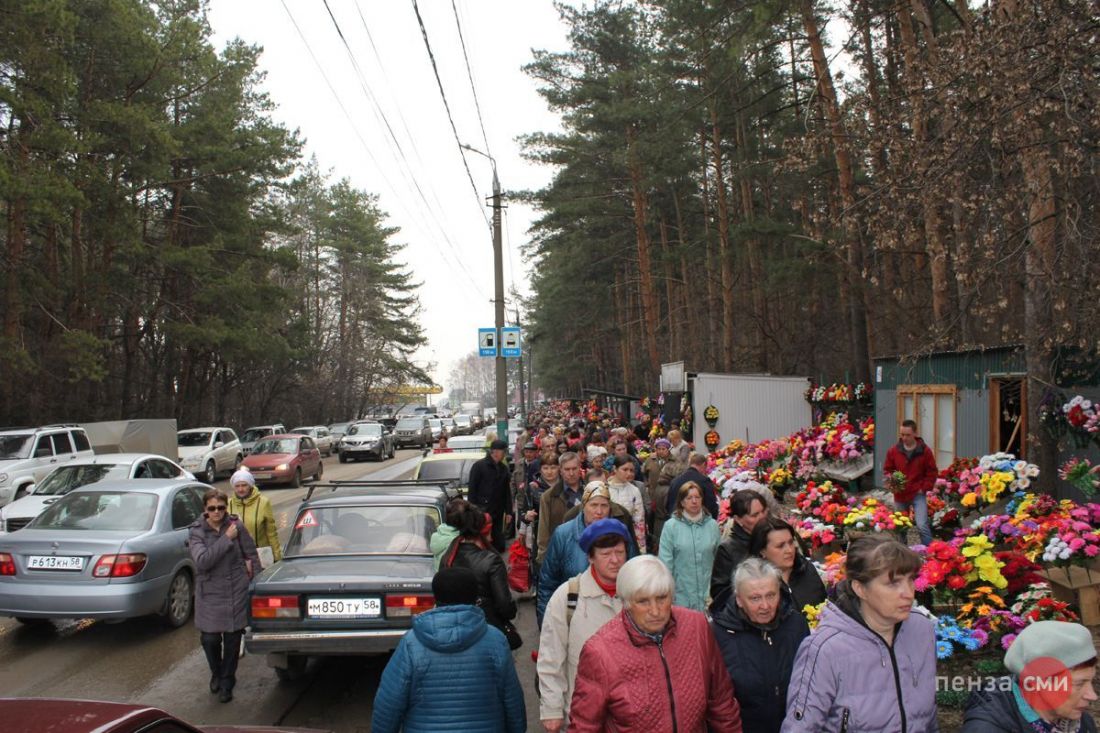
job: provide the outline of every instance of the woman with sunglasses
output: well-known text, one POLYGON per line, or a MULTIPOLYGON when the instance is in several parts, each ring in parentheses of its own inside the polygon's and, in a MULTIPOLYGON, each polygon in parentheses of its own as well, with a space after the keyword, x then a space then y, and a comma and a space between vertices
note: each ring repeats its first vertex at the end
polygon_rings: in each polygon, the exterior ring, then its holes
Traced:
POLYGON ((195 622, 201 634, 201 643, 211 670, 210 691, 218 694, 222 703, 231 701, 243 630, 247 623, 249 581, 253 570, 260 567, 255 543, 240 519, 227 513, 228 499, 222 491, 211 488, 204 496, 205 514, 189 527, 189 547, 197 572, 195 598, 195 622))

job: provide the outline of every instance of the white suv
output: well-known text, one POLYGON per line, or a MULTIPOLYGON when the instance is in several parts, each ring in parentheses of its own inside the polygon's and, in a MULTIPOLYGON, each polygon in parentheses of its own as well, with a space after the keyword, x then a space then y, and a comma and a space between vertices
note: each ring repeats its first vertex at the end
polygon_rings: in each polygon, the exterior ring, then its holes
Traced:
POLYGON ((39 428, 13 429, 0 430, 0 507, 30 490, 35 484, 60 465, 79 458, 91 458, 94 454, 85 431, 77 425, 51 425, 39 428))
POLYGON ((213 484, 219 473, 231 472, 238 468, 243 458, 243 452, 239 439, 232 429, 224 427, 206 427, 178 431, 177 436, 179 462, 182 467, 194 474, 207 484, 213 484))
POLYGON ((265 425, 249 427, 241 434, 240 439, 243 454, 246 456, 250 454, 254 446, 259 441, 274 434, 282 434, 286 432, 285 426, 281 424, 273 424, 271 425, 265 425))

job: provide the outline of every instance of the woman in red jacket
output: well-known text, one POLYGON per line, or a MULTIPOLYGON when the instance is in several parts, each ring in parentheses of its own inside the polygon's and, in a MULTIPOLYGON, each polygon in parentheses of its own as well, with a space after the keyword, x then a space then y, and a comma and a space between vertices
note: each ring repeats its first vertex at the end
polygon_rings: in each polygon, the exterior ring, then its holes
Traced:
POLYGON ((616 584, 624 609, 586 642, 579 661, 570 711, 570 733, 609 731, 667 731, 674 733, 740 733, 742 729, 738 705, 727 670, 704 613, 673 606, 674 580, 666 566, 653 555, 640 555, 622 565, 616 584))

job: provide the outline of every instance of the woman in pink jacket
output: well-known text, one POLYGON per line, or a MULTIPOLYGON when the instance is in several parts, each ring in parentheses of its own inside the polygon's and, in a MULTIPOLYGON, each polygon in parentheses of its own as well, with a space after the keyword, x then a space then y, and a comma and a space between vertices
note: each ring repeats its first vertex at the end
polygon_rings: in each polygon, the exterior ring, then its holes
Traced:
POLYGON ((673 733, 740 733, 742 729, 738 706, 727 669, 703 613, 671 605, 675 590, 673 577, 665 565, 653 555, 641 555, 627 562, 619 572, 616 589, 625 609, 593 635, 584 646, 578 665, 570 711, 570 732, 623 731, 667 731, 673 733))

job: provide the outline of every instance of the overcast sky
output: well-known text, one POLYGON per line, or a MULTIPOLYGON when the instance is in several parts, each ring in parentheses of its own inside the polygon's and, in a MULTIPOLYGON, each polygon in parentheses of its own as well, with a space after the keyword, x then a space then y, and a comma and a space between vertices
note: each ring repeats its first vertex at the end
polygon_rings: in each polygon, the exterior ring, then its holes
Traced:
MULTIPOLYGON (((260 64, 267 76, 263 86, 277 106, 273 117, 304 137, 306 158, 315 155, 322 169, 376 195, 405 248, 405 256, 420 287, 421 319, 429 344, 419 355, 424 362, 436 362, 435 381, 443 384, 452 361, 476 348, 478 326, 493 326, 493 252, 485 200, 491 193, 492 170, 488 160, 474 153, 466 153, 473 184, 467 174, 446 113, 411 0, 327 0, 353 56, 352 61, 322 0, 211 0, 209 16, 218 48, 235 36, 264 48, 260 64)), ((451 0, 417 0, 460 141, 494 155, 504 191, 537 188, 548 181, 553 171, 525 163, 519 155, 518 135, 558 129, 558 120, 547 108, 521 67, 532 59, 532 49, 565 49, 565 30, 550 0, 455 0, 484 126, 483 136, 463 55, 451 0)), ((513 202, 505 214, 505 287, 527 292, 526 269, 518 252, 536 212, 513 202)))

